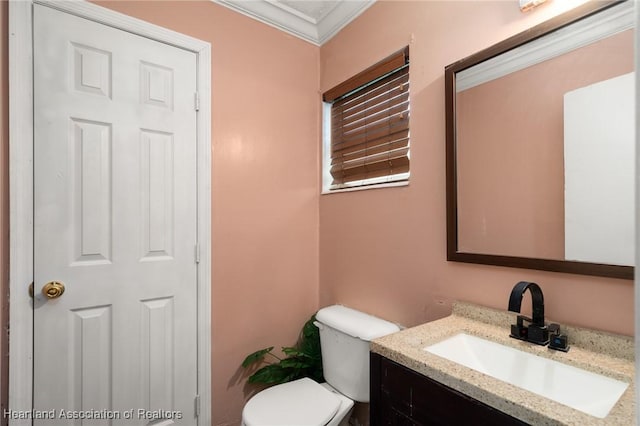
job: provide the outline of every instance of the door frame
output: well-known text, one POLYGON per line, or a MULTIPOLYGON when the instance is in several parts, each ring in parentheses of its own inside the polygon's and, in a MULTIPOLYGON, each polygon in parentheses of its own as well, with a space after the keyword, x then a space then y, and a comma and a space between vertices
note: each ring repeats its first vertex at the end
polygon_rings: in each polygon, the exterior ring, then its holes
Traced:
MULTIPOLYGON (((211 421, 211 104, 211 44, 84 1, 58 2, 51 0, 11 0, 9 4, 9 124, 10 231, 9 318, 9 409, 15 412, 30 412, 33 407, 33 310, 28 288, 33 281, 33 196, 34 192, 33 169, 33 32, 33 4, 39 4, 170 45, 194 52, 197 58, 197 82, 199 107, 197 111, 197 232, 199 255, 197 266, 197 302, 198 316, 197 349, 198 360, 197 375, 199 400, 193 403, 199 407, 199 425, 209 425, 211 421)), ((31 420, 10 420, 11 425, 31 424, 31 420)))

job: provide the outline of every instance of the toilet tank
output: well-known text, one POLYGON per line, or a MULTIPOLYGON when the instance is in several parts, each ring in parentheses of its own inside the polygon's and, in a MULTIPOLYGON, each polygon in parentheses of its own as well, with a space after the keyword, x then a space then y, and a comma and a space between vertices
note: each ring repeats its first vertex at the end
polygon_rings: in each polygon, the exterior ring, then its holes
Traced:
POLYGON ((327 383, 344 395, 356 401, 363 402, 369 402, 369 353, 370 341, 376 338, 399 331, 399 327, 392 323, 362 312, 339 305, 333 305, 319 310, 316 316, 320 337, 324 377, 327 383))

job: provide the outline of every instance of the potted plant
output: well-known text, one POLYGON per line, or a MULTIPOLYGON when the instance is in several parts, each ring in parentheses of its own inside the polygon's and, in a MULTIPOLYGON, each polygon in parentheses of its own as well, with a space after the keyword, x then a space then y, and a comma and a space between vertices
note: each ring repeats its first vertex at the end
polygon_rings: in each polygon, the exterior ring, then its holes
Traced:
POLYGON ((272 385, 283 383, 306 377, 310 378, 318 382, 324 382, 322 366, 322 359, 319 334, 319 329, 314 325, 315 319, 315 313, 303 326, 298 342, 294 347, 282 347, 282 353, 286 356, 281 358, 273 353, 273 346, 259 350, 248 355, 242 363, 242 367, 246 368, 257 363, 266 361, 267 354, 273 361, 255 371, 248 379, 248 383, 260 383, 272 385))

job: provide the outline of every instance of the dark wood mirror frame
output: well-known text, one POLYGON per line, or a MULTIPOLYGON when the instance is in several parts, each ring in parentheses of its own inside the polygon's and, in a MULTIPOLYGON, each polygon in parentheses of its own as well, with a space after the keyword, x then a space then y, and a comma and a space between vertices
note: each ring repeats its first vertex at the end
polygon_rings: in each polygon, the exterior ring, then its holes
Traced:
POLYGON ((589 2, 585 4, 470 56, 447 66, 445 70, 446 143, 446 179, 447 239, 447 260, 452 261, 540 270, 626 279, 632 280, 634 276, 634 267, 584 262, 533 258, 462 252, 458 251, 457 190, 456 139, 456 79, 456 73, 515 48, 610 7, 628 0, 610 0, 601 2, 589 2))

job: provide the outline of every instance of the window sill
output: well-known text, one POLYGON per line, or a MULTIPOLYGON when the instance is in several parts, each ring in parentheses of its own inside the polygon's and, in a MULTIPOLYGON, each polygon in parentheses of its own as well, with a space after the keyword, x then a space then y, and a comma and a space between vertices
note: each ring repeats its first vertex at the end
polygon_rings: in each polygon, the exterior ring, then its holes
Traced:
POLYGON ((379 189, 384 188, 397 187, 408 186, 410 181, 401 181, 399 182, 395 182, 385 183, 347 188, 331 190, 325 190, 327 189, 322 190, 321 195, 326 195, 330 194, 348 192, 368 190, 379 189))

